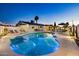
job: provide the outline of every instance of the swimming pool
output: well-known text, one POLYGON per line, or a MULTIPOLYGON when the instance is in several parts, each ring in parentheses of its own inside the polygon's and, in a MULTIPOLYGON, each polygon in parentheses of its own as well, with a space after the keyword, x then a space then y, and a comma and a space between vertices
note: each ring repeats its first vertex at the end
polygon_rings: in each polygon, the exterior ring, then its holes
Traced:
POLYGON ((34 56, 47 55, 47 54, 55 52, 57 49, 58 51, 58 49, 60 46, 59 42, 54 38, 52 34, 48 33, 40 32, 35 32, 37 33, 32 33, 21 36, 18 36, 12 39, 11 38, 11 42, 10 46, 12 50, 13 51, 17 54, 27 56, 34 56))

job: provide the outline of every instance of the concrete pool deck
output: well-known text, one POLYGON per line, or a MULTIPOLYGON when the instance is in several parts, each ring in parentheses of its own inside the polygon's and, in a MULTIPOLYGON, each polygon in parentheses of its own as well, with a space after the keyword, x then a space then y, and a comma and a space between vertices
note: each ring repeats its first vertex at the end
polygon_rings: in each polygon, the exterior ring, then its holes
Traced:
MULTIPOLYGON (((53 53, 47 55, 49 56, 79 56, 79 48, 76 44, 74 40, 74 39, 69 36, 60 34, 57 34, 58 40, 60 42, 61 46, 58 51, 57 51, 53 53)), ((0 40, 0 56, 14 56, 18 55, 13 52, 12 51, 10 48, 9 43, 10 45, 10 38, 14 36, 8 35, 8 37, 6 36, 1 39, 0 40)))
POLYGON ((58 39, 59 43, 60 41, 61 46, 59 50, 54 53, 49 54, 49 56, 53 56, 51 55, 56 56, 79 56, 79 48, 72 37, 66 35, 58 34, 57 33, 58 39))

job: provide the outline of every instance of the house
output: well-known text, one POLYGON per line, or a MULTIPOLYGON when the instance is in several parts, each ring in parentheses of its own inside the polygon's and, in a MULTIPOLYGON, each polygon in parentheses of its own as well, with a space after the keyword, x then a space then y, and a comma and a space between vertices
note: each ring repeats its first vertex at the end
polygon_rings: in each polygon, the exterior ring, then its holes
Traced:
POLYGON ((0 35, 5 35, 9 33, 9 30, 13 29, 11 30, 13 30, 15 26, 6 24, 0 24, 0 35))
POLYGON ((16 27, 21 27, 19 28, 26 30, 24 31, 28 32, 41 31, 46 31, 46 32, 54 30, 53 29, 53 25, 48 25, 35 23, 27 22, 23 21, 19 21, 16 25, 16 27))
POLYGON ((44 25, 44 31, 46 32, 50 32, 54 30, 53 25, 46 25, 48 24, 44 25))
POLYGON ((24 29, 26 32, 30 32, 33 31, 31 32, 35 31, 39 31, 43 30, 43 26, 45 26, 43 24, 31 23, 31 22, 19 21, 16 25, 16 27, 20 27, 20 29, 24 29))

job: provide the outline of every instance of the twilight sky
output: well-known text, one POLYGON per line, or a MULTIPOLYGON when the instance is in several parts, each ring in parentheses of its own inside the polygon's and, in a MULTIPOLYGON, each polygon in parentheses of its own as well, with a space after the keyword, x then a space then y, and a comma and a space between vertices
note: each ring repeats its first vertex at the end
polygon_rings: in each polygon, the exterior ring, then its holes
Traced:
POLYGON ((49 24, 53 24, 53 22, 58 22, 56 23, 65 22, 70 22, 71 25, 73 19, 73 23, 75 24, 79 24, 79 4, 75 3, 77 4, 67 4, 69 3, 64 4, 60 3, 61 4, 53 3, 44 3, 46 4, 39 3, 35 4, 37 3, 27 3, 23 4, 25 3, 22 4, 18 3, 20 4, 16 3, 18 4, 12 3, 8 4, 0 4, 0 21, 4 22, 5 23, 14 24, 18 22, 20 20, 28 21, 33 20, 35 16, 39 16, 39 20, 38 23, 49 24))

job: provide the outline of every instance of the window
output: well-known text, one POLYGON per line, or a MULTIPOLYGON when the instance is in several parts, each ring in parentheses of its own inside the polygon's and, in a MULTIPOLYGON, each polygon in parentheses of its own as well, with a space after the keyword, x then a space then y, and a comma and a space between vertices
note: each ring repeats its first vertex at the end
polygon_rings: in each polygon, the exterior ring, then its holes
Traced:
POLYGON ((34 29, 34 26, 31 28, 34 29))

